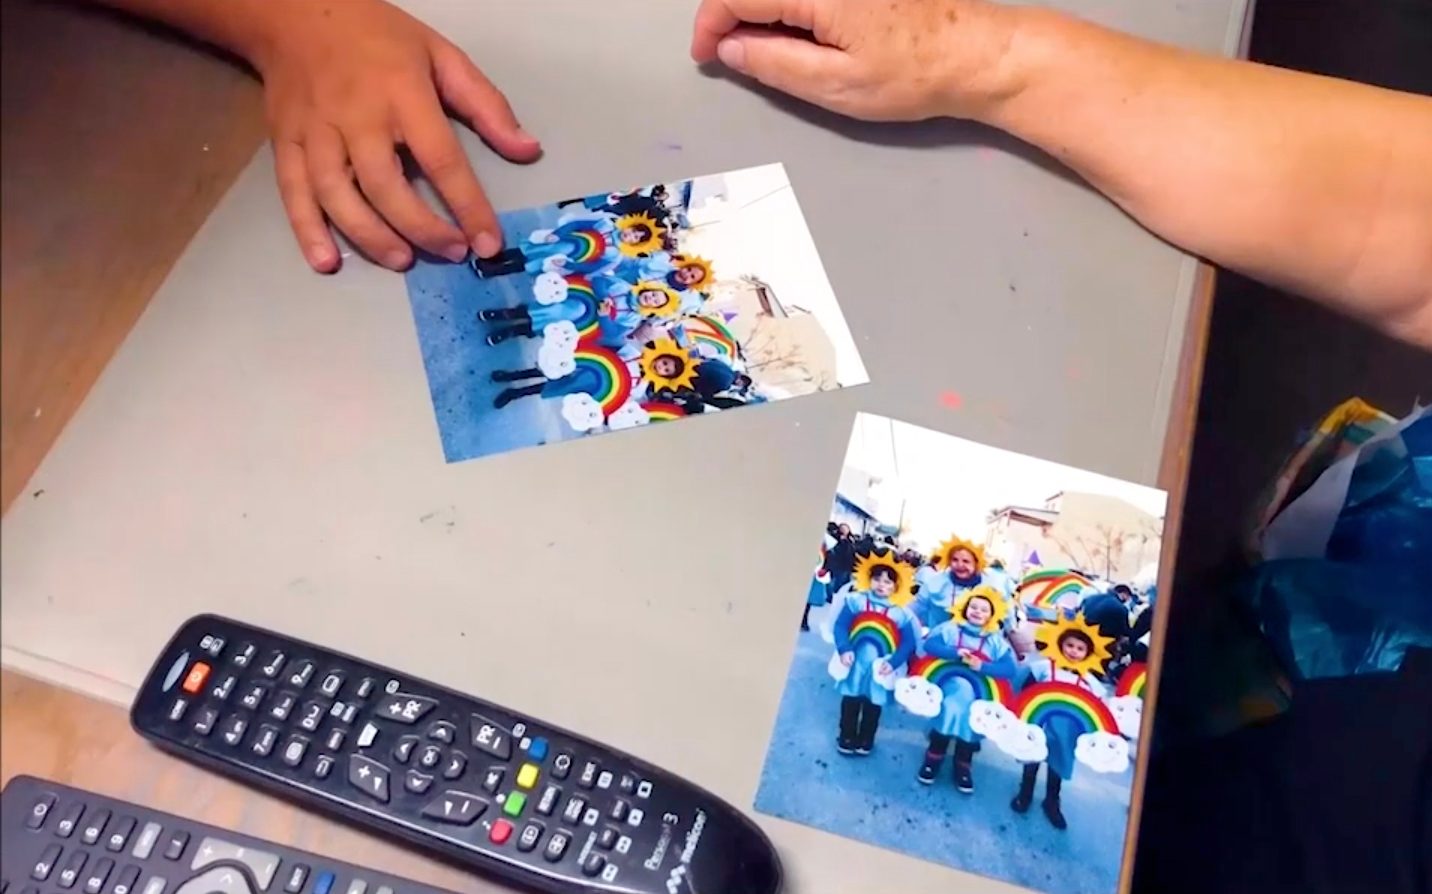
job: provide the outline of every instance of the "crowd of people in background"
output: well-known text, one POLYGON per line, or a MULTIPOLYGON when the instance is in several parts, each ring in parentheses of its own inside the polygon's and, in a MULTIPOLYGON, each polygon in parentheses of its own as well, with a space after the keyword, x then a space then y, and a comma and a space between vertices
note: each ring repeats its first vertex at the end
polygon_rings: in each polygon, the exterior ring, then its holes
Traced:
MULTIPOLYGON (((835 748, 842 755, 862 757, 872 754, 883 711, 904 692, 904 706, 930 719, 927 748, 917 777, 920 784, 933 784, 951 752, 954 786, 962 793, 974 792, 974 761, 988 735, 1001 735, 1001 749, 1022 759, 1023 777, 1009 806, 1021 814, 1032 805, 1040 764, 1047 766, 1043 813, 1056 829, 1068 827, 1061 805, 1061 785, 1075 773, 1075 750, 1098 745, 1117 751, 1124 743, 1104 726, 1097 730, 1104 738, 1083 742, 1090 728, 1053 714, 1031 724, 1005 716, 1022 694, 1059 696, 1106 718, 1125 674, 1142 674, 1153 616, 1150 605, 1128 582, 1110 582, 1074 569, 1025 569, 1021 577, 1009 574, 999 559, 987 559, 983 546, 953 536, 927 556, 874 533, 855 534, 847 523, 831 521, 827 529, 801 621, 801 631, 811 630, 811 612, 825 606, 826 635, 836 649, 831 668, 841 699, 835 748), (1029 582, 1049 580, 1054 573, 1066 591, 1057 605, 1026 604, 1021 596, 1029 582), (1010 742, 1005 736, 1011 724, 1031 742, 1010 742), (903 677, 922 678, 898 686, 903 677)), ((1131 721, 1118 723, 1125 738, 1136 738, 1140 707, 1131 721)))

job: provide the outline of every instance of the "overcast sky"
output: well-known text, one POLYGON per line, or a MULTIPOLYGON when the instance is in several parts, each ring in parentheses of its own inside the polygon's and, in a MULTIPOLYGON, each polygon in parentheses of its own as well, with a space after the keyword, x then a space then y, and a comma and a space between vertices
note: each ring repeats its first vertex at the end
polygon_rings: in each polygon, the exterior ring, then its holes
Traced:
POLYGON ((1165 513, 1165 492, 1079 469, 1030 457, 863 412, 857 418, 845 464, 884 479, 885 485, 876 488, 879 506, 873 507, 883 523, 899 524, 900 496, 905 498, 904 521, 921 548, 930 549, 954 532, 966 538, 983 536, 987 513, 1007 505, 1042 507, 1047 498, 1064 490, 1117 496, 1160 519, 1165 513))

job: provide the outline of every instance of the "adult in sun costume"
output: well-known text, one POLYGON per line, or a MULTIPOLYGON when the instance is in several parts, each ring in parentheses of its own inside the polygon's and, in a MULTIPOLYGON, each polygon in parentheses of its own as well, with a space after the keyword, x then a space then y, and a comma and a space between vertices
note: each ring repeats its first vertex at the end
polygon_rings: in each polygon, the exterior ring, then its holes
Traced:
POLYGON ((913 616, 905 607, 911 597, 914 569, 899 560, 892 551, 875 550, 857 558, 850 590, 843 594, 843 603, 832 628, 836 650, 830 668, 842 697, 836 749, 843 755, 868 755, 872 751, 883 707, 889 702, 898 671, 914 653, 918 635, 913 616))
POLYGON ((921 660, 910 667, 912 675, 917 673, 941 690, 941 707, 930 728, 928 749, 917 779, 924 784, 933 784, 948 748, 954 742, 954 781, 959 792, 973 793, 972 763, 977 737, 970 725, 970 708, 978 698, 1005 704, 1011 700, 1009 682, 1017 668, 1011 647, 1001 631, 1007 604, 994 587, 983 584, 965 591, 952 606, 952 618, 930 630, 919 647, 921 660))
POLYGON ((955 600, 965 592, 981 583, 981 573, 985 566, 984 548, 970 541, 965 541, 956 535, 951 537, 936 550, 933 558, 937 558, 941 573, 925 575, 913 610, 922 627, 928 630, 948 620, 955 600))
POLYGON ((631 214, 618 217, 597 213, 565 217, 555 229, 538 229, 531 231, 519 246, 504 250, 491 258, 473 260, 473 270, 483 279, 525 272, 532 275, 549 272, 590 276, 610 271, 625 258, 635 258, 661 249, 664 229, 647 214, 631 214))
MULTIPOLYGON (((1112 639, 1104 636, 1080 614, 1041 624, 1036 634, 1037 647, 1042 657, 1032 663, 1032 681, 1020 691, 1013 713, 1023 722, 1040 728, 1047 743, 1046 793, 1042 808, 1051 825, 1060 830, 1067 828, 1060 801, 1062 781, 1072 777, 1075 766, 1075 754, 1081 735, 1092 732, 1117 733, 1117 724, 1103 702, 1108 690, 1095 676, 1111 656, 1112 639)), ((1025 762, 1019 789, 1010 806, 1017 813, 1025 813, 1032 803, 1040 762, 1025 762)))

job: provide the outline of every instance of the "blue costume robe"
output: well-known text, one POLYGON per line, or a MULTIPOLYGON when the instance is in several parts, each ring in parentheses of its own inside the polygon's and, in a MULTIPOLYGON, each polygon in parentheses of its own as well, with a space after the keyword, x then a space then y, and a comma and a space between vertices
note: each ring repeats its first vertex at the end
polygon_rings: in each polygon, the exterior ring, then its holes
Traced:
POLYGON ((525 271, 534 276, 548 270, 546 263, 549 259, 560 258, 561 262, 557 269, 564 274, 592 275, 609 271, 619 264, 623 256, 617 244, 617 236, 613 221, 607 217, 581 217, 560 224, 552 230, 550 241, 525 240, 522 247, 525 271))
MULTIPOLYGON (((1009 642, 1000 632, 984 633, 969 623, 951 620, 932 629, 920 646, 921 655, 964 663, 959 650, 974 652, 983 663, 977 672, 994 678, 1011 679, 1017 670, 1017 663, 1009 642)), ((954 736, 967 742, 973 742, 979 738, 970 727, 970 706, 980 696, 968 680, 955 677, 944 682, 941 713, 933 720, 931 730, 946 736, 954 736)))
POLYGON ((852 651, 851 630, 857 615, 867 611, 880 613, 891 619, 898 631, 898 641, 892 655, 881 655, 875 644, 866 642, 854 647, 854 658, 849 675, 836 686, 840 695, 866 698, 877 706, 883 706, 891 700, 892 693, 875 681, 875 665, 882 660, 886 661, 898 672, 914 653, 918 638, 913 617, 907 610, 867 591, 850 591, 843 594, 843 605, 835 621, 833 630, 836 649, 840 655, 852 651))
MULTIPOLYGON (((1055 715, 1049 718, 1041 725, 1046 735, 1049 753, 1047 760, 1050 770, 1065 780, 1072 778, 1075 765, 1074 754, 1078 736, 1083 732, 1075 720, 1055 715)), ((1049 659, 1042 659, 1029 665, 1027 678, 1030 683, 1057 682, 1068 684, 1087 690, 1100 699, 1106 698, 1107 689, 1101 682, 1089 676, 1062 669, 1056 669, 1049 659)))
POLYGON ((951 608, 954 602, 967 590, 981 583, 981 578, 979 574, 966 581, 956 581, 949 572, 940 572, 922 583, 921 589, 912 607, 915 615, 925 628, 933 628, 951 619, 951 608))

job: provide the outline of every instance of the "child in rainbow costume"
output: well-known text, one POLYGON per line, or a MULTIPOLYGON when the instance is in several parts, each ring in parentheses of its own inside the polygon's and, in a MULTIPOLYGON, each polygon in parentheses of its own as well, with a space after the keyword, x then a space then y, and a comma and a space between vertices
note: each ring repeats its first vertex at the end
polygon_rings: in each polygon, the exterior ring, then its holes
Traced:
POLYGON ((913 656, 918 636, 913 615, 904 607, 910 600, 914 569, 897 559, 893 552, 876 550, 857 559, 849 590, 842 592, 843 603, 832 628, 836 652, 829 667, 841 697, 837 749, 843 755, 869 755, 873 749, 883 707, 889 702, 897 671, 913 656))
POLYGON ((911 665, 911 674, 923 677, 941 690, 940 711, 930 727, 928 748, 917 779, 923 784, 933 784, 950 744, 954 742, 954 782, 960 793, 973 793, 972 763, 978 735, 970 727, 971 707, 978 698, 1004 704, 1011 700, 1009 682, 1017 668, 1012 649, 1001 630, 1007 606, 999 591, 984 583, 965 591, 953 605, 951 619, 932 628, 919 646, 920 659, 911 665))
POLYGON ((532 338, 542 335, 548 326, 569 321, 574 326, 583 342, 594 341, 614 350, 621 350, 625 341, 645 323, 653 323, 674 317, 681 310, 682 302, 679 294, 659 283, 626 284, 608 276, 588 277, 547 272, 537 275, 533 285, 534 301, 513 307, 481 310, 477 316, 481 322, 496 324, 486 338, 487 343, 494 346, 515 337, 532 338))
POLYGON ((913 608, 915 616, 926 631, 949 620, 955 599, 982 582, 981 574, 985 565, 984 548, 955 535, 938 547, 933 558, 946 571, 925 575, 913 608))
POLYGON ((545 271, 588 276, 611 271, 625 258, 633 259, 661 249, 665 230, 647 214, 630 214, 617 217, 597 212, 564 216, 556 228, 532 230, 519 247, 507 248, 491 258, 472 260, 473 269, 481 279, 525 272, 535 276, 545 271))
MULTIPOLYGON (((1042 624, 1035 637, 1041 657, 1031 664, 1031 682, 1022 688, 1011 711, 1018 720, 1040 729, 1047 744, 1046 794, 1042 804, 1044 815, 1056 829, 1067 829, 1060 802, 1062 782, 1073 777, 1077 749, 1084 747, 1082 740, 1090 731, 1117 736, 1118 724, 1103 701, 1107 694, 1106 686, 1095 678, 1111 655, 1112 640, 1078 614, 1042 624)), ((1026 813, 1033 800, 1040 762, 1026 760, 1019 789, 1010 804, 1015 813, 1026 813)))

